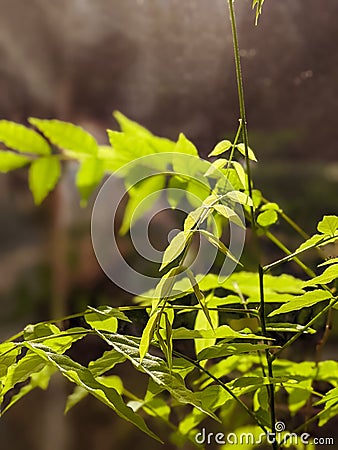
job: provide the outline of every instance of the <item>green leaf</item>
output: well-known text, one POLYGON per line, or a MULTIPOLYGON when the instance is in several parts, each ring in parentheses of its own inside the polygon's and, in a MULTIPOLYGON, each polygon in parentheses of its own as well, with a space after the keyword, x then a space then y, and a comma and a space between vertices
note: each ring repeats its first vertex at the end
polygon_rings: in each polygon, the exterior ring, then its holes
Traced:
POLYGON ((336 264, 338 263, 338 257, 334 258, 330 258, 328 259, 324 262, 318 265, 318 267, 329 265, 336 264))
POLYGON ((262 344, 239 343, 235 343, 229 344, 227 340, 226 340, 214 345, 210 346, 210 347, 203 350, 198 354, 197 359, 200 360, 204 360, 214 358, 218 358, 227 356, 231 355, 235 355, 243 353, 247 353, 264 350, 272 347, 268 345, 262 344))
MULTIPOLYGON (((76 386, 72 394, 68 396, 66 404, 64 414, 68 413, 71 408, 72 408, 82 400, 90 394, 86 389, 81 386, 76 386)), ((118 394, 122 395, 124 390, 123 384, 121 378, 116 375, 110 375, 103 377, 98 377, 97 380, 101 382, 105 386, 113 388, 118 392, 118 394)))
POLYGON ((38 324, 26 326, 24 330, 24 339, 28 341, 32 341, 38 339, 40 344, 44 344, 53 350, 59 353, 63 353, 71 347, 73 343, 85 337, 88 332, 86 328, 78 327, 70 328, 65 331, 61 331, 58 327, 52 324, 44 323, 38 323, 38 324))
POLYGON ((228 160, 221 158, 219 158, 211 164, 205 173, 205 177, 208 177, 221 169, 227 165, 228 161, 228 160))
POLYGON ((206 237, 209 242, 219 250, 226 256, 227 256, 235 262, 240 265, 242 265, 232 254, 229 249, 225 246, 221 240, 217 238, 217 237, 206 230, 199 229, 201 230, 198 230, 202 235, 206 237))
MULTIPOLYGON (((216 343, 216 338, 209 339, 205 339, 201 338, 194 341, 196 355, 204 349, 210 347, 216 343)), ((194 327, 195 330, 204 329, 208 327, 209 323, 203 310, 197 311, 194 327)), ((218 311, 212 310, 208 311, 212 325, 211 329, 216 329, 219 325, 219 316, 218 311)), ((212 293, 205 300, 207 306, 210 298, 214 295, 212 293)))
POLYGON ((195 180, 191 181, 189 181, 186 188, 186 196, 189 202, 194 208, 198 208, 204 200, 208 195, 210 192, 210 187, 205 184, 195 180))
POLYGON ((236 161, 232 161, 232 165, 234 168, 242 185, 242 188, 245 189, 246 187, 246 178, 247 176, 245 171, 243 167, 240 163, 236 161))
POLYGON ((213 323, 210 316, 208 308, 206 304, 205 298, 198 285, 198 283, 190 269, 187 269, 187 275, 192 286, 195 295, 198 302, 201 307, 204 314, 209 324, 211 329, 214 330, 213 323))
POLYGON ((312 392, 312 379, 305 380, 299 381, 295 387, 285 387, 285 388, 289 395, 288 399, 289 409, 292 417, 307 403, 307 402, 312 392))
POLYGON ((234 330, 230 327, 226 325, 222 325, 214 330, 210 329, 196 330, 192 330, 182 327, 173 329, 173 339, 197 339, 202 338, 211 339, 215 338, 220 339, 234 340, 235 339, 263 339, 267 340, 268 339, 251 333, 239 332, 234 330))
POLYGON ((257 223, 261 226, 265 228, 270 226, 277 222, 278 218, 278 215, 276 211, 272 209, 269 209, 259 214, 257 218, 257 223))
POLYGON ((168 182, 167 197, 168 202, 172 209, 176 209, 181 200, 184 198, 187 184, 187 181, 186 181, 181 178, 177 176, 172 176, 168 182))
POLYGON ((114 111, 113 114, 114 117, 118 123, 122 131, 128 134, 136 136, 145 137, 151 137, 153 136, 151 132, 136 122, 128 118, 120 112, 118 111, 114 111))
POLYGON ((338 278, 338 264, 334 264, 334 265, 328 267, 322 274, 307 281, 302 286, 307 287, 316 285, 321 284, 325 284, 329 283, 338 278))
POLYGON ((159 441, 159 439, 147 426, 142 418, 133 412, 130 408, 126 406, 122 398, 115 388, 107 386, 97 379, 95 379, 89 369, 81 365, 65 355, 60 355, 51 351, 48 347, 30 343, 26 343, 26 346, 43 360, 51 364, 59 370, 64 377, 86 390, 92 395, 112 409, 122 418, 128 421, 153 438, 159 441))
POLYGON ((210 157, 213 156, 217 156, 231 149, 232 145, 231 141, 227 140, 223 140, 219 142, 209 154, 208 156, 210 157))
POLYGON ((0 142, 2 142, 8 147, 17 151, 25 153, 30 153, 40 155, 46 155, 50 154, 51 150, 49 145, 45 139, 35 131, 17 123, 4 120, 0 120, 0 142))
POLYGON ((30 159, 24 156, 19 155, 15 153, 7 151, 0 151, 0 172, 5 173, 22 167, 26 165, 30 162, 30 159))
POLYGON ((104 166, 103 161, 95 157, 90 157, 81 161, 79 170, 78 170, 76 178, 76 185, 79 190, 81 197, 82 202, 86 203, 89 197, 92 192, 102 180, 104 173, 104 166))
POLYGON ((114 313, 112 314, 105 314, 99 310, 87 312, 84 316, 86 321, 93 329, 114 332, 116 332, 118 327, 118 321, 114 313))
POLYGON ((306 293, 300 296, 296 296, 290 301, 284 304, 279 308, 270 313, 269 318, 278 314, 287 313, 293 311, 297 311, 305 307, 309 307, 314 305, 322 301, 332 298, 332 294, 328 291, 322 290, 315 290, 306 293))
MULTIPOLYGON (((219 385, 215 385, 207 387, 199 392, 196 392, 196 396, 200 399, 204 407, 210 410, 215 411, 222 406, 226 405, 227 401, 233 400, 232 396, 227 392, 219 385)), ((182 434, 186 435, 201 422, 206 418, 206 415, 199 410, 194 409, 180 421, 179 426, 179 430, 182 434)))
POLYGON ((186 245, 188 239, 190 235, 189 231, 181 231, 173 238, 168 246, 165 250, 163 254, 162 263, 160 267, 160 271, 177 258, 183 251, 186 245))
POLYGON ((226 194, 226 198, 227 197, 233 201, 247 206, 253 206, 253 203, 251 198, 246 194, 242 192, 238 191, 231 191, 226 194))
POLYGON ((324 216, 322 220, 318 224, 317 228, 319 232, 323 233, 328 236, 333 236, 337 233, 338 229, 338 217, 333 215, 329 215, 331 216, 324 216))
POLYGON ((212 207, 217 211, 217 212, 227 219, 240 227, 245 229, 245 226, 238 215, 230 208, 224 205, 218 204, 217 204, 212 207))
MULTIPOLYGON (((137 139, 143 143, 143 146, 146 142, 151 152, 173 152, 175 147, 176 143, 168 139, 160 137, 154 135, 147 129, 136 122, 124 116, 121 112, 115 111, 113 114, 115 118, 119 124, 121 129, 124 132, 119 134, 125 134, 126 137, 136 138, 135 143, 137 139)), ((133 150, 130 147, 129 150, 133 150)))
POLYGON ((255 25, 259 24, 258 23, 259 16, 261 15, 263 6, 265 0, 253 0, 252 7, 252 9, 256 8, 255 21, 255 25))
POLYGON ((335 388, 328 391, 321 400, 320 400, 314 405, 319 405, 325 403, 325 407, 320 413, 320 419, 318 425, 321 426, 325 425, 330 419, 335 418, 337 417, 338 407, 338 387, 335 387, 335 388))
POLYGON ((160 311, 156 311, 150 316, 148 321, 143 331, 141 339, 139 349, 140 357, 140 361, 141 363, 143 359, 147 353, 155 332, 160 316, 160 311))
POLYGON ((102 375, 106 372, 114 368, 116 364, 122 363, 127 359, 122 354, 113 349, 111 350, 105 351, 101 357, 95 360, 91 361, 88 365, 89 370, 91 371, 94 377, 102 375))
POLYGON ((45 135, 53 144, 61 148, 82 154, 95 155, 98 153, 98 146, 96 141, 93 136, 80 127, 70 123, 57 120, 51 120, 31 118, 30 117, 29 122, 45 135))
POLYGON ((273 202, 268 202, 261 207, 261 211, 273 210, 277 212, 281 212, 282 211, 278 204, 273 202))
POLYGON ((54 156, 48 157, 42 157, 33 161, 30 167, 29 172, 29 187, 33 195, 35 204, 39 205, 54 188, 56 185, 61 175, 61 165, 58 157, 54 156))
POLYGON ((325 238, 326 237, 320 234, 316 234, 314 235, 302 243, 295 251, 296 252, 305 250, 311 247, 311 248, 320 244, 325 238))
MULTIPOLYGON (((248 148, 248 156, 250 160, 257 162, 256 156, 255 155, 253 151, 249 146, 248 148)), ((243 143, 236 145, 237 150, 245 157, 245 147, 244 143, 243 143)))
POLYGON ((116 319, 126 321, 131 323, 132 322, 122 311, 117 308, 113 308, 109 306, 103 306, 103 305, 96 308, 89 306, 88 305, 88 309, 90 313, 93 312, 97 314, 95 315, 101 315, 103 319, 106 318, 115 317, 116 319))
POLYGON ((45 391, 48 387, 51 376, 54 374, 55 370, 52 366, 47 365, 39 371, 34 373, 31 373, 29 382, 20 388, 19 387, 19 391, 12 396, 9 402, 6 406, 1 412, 1 415, 5 414, 10 408, 26 395, 36 388, 39 388, 45 391))
POLYGON ((201 206, 189 213, 184 222, 184 231, 188 231, 192 229, 196 226, 198 222, 201 219, 203 211, 206 216, 208 215, 206 210, 205 207, 201 206))
POLYGON ((181 153, 197 156, 198 156, 198 152, 195 146, 191 141, 187 139, 183 133, 179 133, 179 138, 175 146, 174 152, 181 153))
POLYGON ((142 180, 133 186, 128 190, 129 198, 124 214, 122 223, 119 232, 121 235, 125 235, 133 224, 149 210, 160 196, 165 185, 165 175, 149 177, 142 180))
POLYGON ((0 402, 2 402, 4 395, 8 392, 18 383, 26 381, 33 373, 37 373, 41 371, 46 365, 45 361, 40 357, 33 352, 27 352, 26 356, 21 357, 18 362, 11 364, 3 381, 3 385, 0 394, 0 402))
POLYGON ((198 398, 195 393, 187 389, 182 379, 178 373, 170 372, 163 360, 156 356, 151 355, 147 353, 141 362, 139 355, 139 346, 140 340, 137 338, 133 338, 116 334, 110 336, 100 333, 101 336, 117 351, 125 356, 133 364, 136 369, 146 373, 157 384, 170 392, 172 396, 180 402, 180 403, 192 405, 216 420, 218 420, 214 414, 206 408, 203 408, 202 402, 198 398))

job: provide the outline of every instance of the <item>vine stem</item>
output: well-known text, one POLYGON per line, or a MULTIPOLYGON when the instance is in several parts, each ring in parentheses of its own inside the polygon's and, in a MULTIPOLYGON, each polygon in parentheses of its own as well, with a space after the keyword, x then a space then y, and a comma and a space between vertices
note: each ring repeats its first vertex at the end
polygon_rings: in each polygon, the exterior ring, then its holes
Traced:
MULTIPOLYGON (((247 176, 247 190, 250 198, 253 199, 252 182, 249 155, 249 145, 247 124, 242 73, 238 37, 235 13, 234 8, 234 0, 228 0, 229 9, 232 34, 235 63, 240 116, 242 127, 242 133, 245 151, 245 156, 247 176)), ((260 306, 260 318, 263 335, 266 336, 265 304, 264 297, 264 271, 260 262, 260 249, 258 243, 257 227, 253 204, 250 208, 251 223, 257 251, 258 269, 259 274, 260 306)), ((271 428, 274 432, 276 423, 275 410, 274 384, 270 382, 267 386, 270 408, 270 414, 271 428)), ((266 350, 265 353, 268 369, 268 374, 270 379, 273 378, 273 369, 272 364, 273 360, 268 350, 266 350)), ((273 450, 277 450, 278 448, 277 442, 273 442, 272 446, 273 450)))

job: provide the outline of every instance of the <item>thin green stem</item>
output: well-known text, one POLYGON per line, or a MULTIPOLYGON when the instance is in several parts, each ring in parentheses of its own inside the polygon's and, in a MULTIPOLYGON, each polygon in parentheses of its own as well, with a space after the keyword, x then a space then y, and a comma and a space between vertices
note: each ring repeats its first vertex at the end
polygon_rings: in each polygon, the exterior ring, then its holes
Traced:
POLYGON ((225 383, 210 372, 206 369, 198 362, 191 358, 179 352, 174 350, 173 353, 176 356, 186 360, 192 364, 207 375, 208 377, 212 379, 219 385, 243 408, 244 408, 247 413, 257 424, 261 428, 265 434, 267 434, 267 430, 263 424, 259 420, 256 416, 240 398, 235 394, 232 391, 225 383))
POLYGON ((309 276, 314 277, 315 273, 301 262, 297 257, 299 255, 307 251, 315 248, 319 245, 326 243, 333 239, 332 237, 324 238, 320 241, 308 247, 292 252, 273 235, 269 231, 266 235, 288 255, 278 260, 263 267, 264 273, 275 268, 284 263, 289 261, 293 259, 304 269, 309 276))
MULTIPOLYGON (((245 150, 245 155, 247 175, 247 188, 250 198, 253 199, 252 190, 252 184, 249 154, 249 147, 246 115, 243 82, 239 46, 236 22, 233 0, 228 0, 233 41, 234 52, 238 95, 240 112, 243 128, 243 139, 245 150)), ((265 306, 264 297, 263 274, 260 262, 260 256, 258 256, 259 270, 260 296, 260 318, 263 335, 266 335, 265 306)), ((251 221, 253 232, 256 242, 258 241, 257 233, 256 220, 253 206, 251 206, 250 211, 251 221)), ((273 430, 275 421, 274 418, 275 414, 274 409, 274 405, 271 401, 271 397, 273 397, 273 390, 268 386, 270 401, 271 426, 273 430)), ((269 353, 267 351, 266 356, 268 366, 270 361, 269 353)), ((272 367, 268 367, 270 376, 272 377, 272 367)))
MULTIPOLYGON (((245 150, 245 155, 247 175, 247 188, 249 195, 251 199, 253 198, 252 191, 252 182, 250 165, 249 154, 248 132, 247 128, 246 111, 245 106, 244 93, 242 73, 239 48, 237 28, 235 15, 234 8, 233 4, 234 0, 228 0, 230 14, 230 18, 232 33, 234 54, 236 71, 236 75, 238 96, 239 102, 240 116, 242 124, 242 133, 245 150)), ((251 208, 252 225, 254 229, 256 225, 253 206, 251 208)))
MULTIPOLYGON (((259 279, 260 301, 260 318, 262 331, 262 335, 267 336, 266 324, 266 320, 264 292, 264 272, 261 265, 259 265, 259 279)), ((268 393, 269 397, 270 409, 271 429, 275 430, 276 417, 275 414, 275 391, 273 382, 270 382, 267 386, 268 393)), ((273 372, 272 361, 270 353, 266 348, 265 353, 268 369, 268 376, 270 381, 273 377, 273 372)))
POLYGON ((320 318, 335 305, 338 301, 338 297, 336 297, 331 300, 331 302, 312 318, 302 329, 302 330, 297 333, 291 338, 277 351, 271 357, 273 360, 280 356, 278 355, 292 344, 309 328, 320 318))
MULTIPOLYGON (((234 55, 235 59, 237 86, 240 113, 242 124, 242 132, 245 151, 245 156, 247 176, 247 190, 250 198, 253 199, 251 173, 249 155, 249 144, 245 105, 242 73, 241 66, 238 37, 234 7, 234 0, 228 0, 232 33, 234 55)), ((258 241, 257 228, 254 208, 253 203, 250 207, 250 212, 252 229, 258 255, 258 267, 260 279, 260 315, 263 334, 266 336, 265 310, 263 277, 263 272, 260 260, 260 250, 258 241)), ((271 427, 273 431, 275 427, 275 415, 274 392, 273 384, 267 385, 270 403, 270 411, 271 427)), ((266 350, 266 357, 268 368, 269 377, 273 379, 272 361, 270 357, 270 353, 266 350)), ((277 450, 277 443, 275 441, 272 445, 273 450, 277 450)))

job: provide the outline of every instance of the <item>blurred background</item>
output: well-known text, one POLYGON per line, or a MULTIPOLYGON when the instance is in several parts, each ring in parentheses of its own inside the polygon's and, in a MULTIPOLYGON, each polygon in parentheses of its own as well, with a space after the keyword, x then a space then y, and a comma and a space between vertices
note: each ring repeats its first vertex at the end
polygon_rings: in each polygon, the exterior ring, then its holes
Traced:
MULTIPOLYGON (((226 0, 65 0, 0 0, 0 118, 26 123, 27 117, 57 118, 75 122, 94 134, 101 144, 106 142, 105 130, 117 128, 111 113, 116 109, 147 127, 154 133, 175 139, 181 130, 193 141, 205 157, 218 140, 234 137, 238 118, 238 106, 230 29, 226 0)), ((337 0, 325 0, 325 7, 316 0, 266 0, 258 28, 254 26, 254 16, 249 1, 236 1, 251 146, 260 160, 254 171, 256 187, 262 189, 267 198, 276 202, 311 234, 323 214, 337 214, 338 174, 337 144, 338 140, 338 29, 337 24, 338 4, 337 0)), ((39 208, 35 207, 27 187, 27 172, 23 170, 0 176, 0 241, 1 263, 0 290, 0 339, 9 337, 28 323, 58 317, 103 303, 118 305, 129 300, 127 295, 117 290, 103 274, 93 255, 90 238, 90 206, 81 210, 74 184, 75 167, 68 165, 58 189, 39 208)), ((6 414, 0 424, 1 447, 30 450, 127 449, 136 444, 141 448, 175 448, 174 446, 160 447, 117 418, 103 406, 88 398, 63 418, 66 387, 56 378, 47 393, 34 392, 6 414)), ((81 357, 84 362, 97 354, 97 342, 89 342, 81 357)), ((332 343, 326 345, 324 357, 335 359, 334 345, 337 336, 333 333, 332 343)), ((290 247, 297 246, 299 241, 282 234, 283 239, 290 247)), ((130 385, 141 389, 131 374, 130 385)))

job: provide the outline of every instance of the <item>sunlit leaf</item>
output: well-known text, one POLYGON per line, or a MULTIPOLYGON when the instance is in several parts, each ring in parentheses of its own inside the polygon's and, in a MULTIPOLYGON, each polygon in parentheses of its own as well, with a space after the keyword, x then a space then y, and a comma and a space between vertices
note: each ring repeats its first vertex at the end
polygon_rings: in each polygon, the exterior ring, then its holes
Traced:
POLYGON ((183 133, 180 133, 179 138, 176 144, 174 151, 180 153, 188 154, 198 156, 198 152, 195 146, 192 142, 187 139, 183 133))
POLYGON ((58 120, 51 120, 31 118, 30 117, 29 122, 45 135, 51 142, 61 148, 70 150, 74 152, 85 153, 91 155, 96 155, 98 152, 98 146, 94 137, 82 128, 71 123, 58 120))
POLYGON ((241 264, 230 251, 220 239, 219 239, 211 233, 206 230, 199 230, 200 233, 207 238, 208 241, 219 250, 226 256, 227 256, 235 262, 240 265, 242 265, 241 264))
POLYGON ((38 206, 54 188, 56 185, 61 175, 61 165, 58 157, 54 156, 47 157, 42 157, 33 161, 30 167, 29 172, 29 187, 34 197, 34 201, 38 206))
POLYGON ((218 204, 217 204, 212 207, 217 211, 217 212, 227 219, 240 227, 245 229, 245 225, 237 214, 230 208, 224 205, 218 204))
POLYGON ((322 274, 307 281, 302 285, 305 287, 313 286, 315 285, 322 284, 326 284, 331 282, 338 278, 338 264, 334 264, 334 265, 329 266, 322 274))
POLYGON ((159 310, 150 316, 148 321, 142 333, 139 349, 140 359, 141 363, 143 359, 147 353, 151 342, 153 338, 155 330, 159 320, 160 314, 159 310))
POLYGON ((165 250, 163 254, 162 263, 159 270, 161 270, 164 268, 178 257, 183 251, 186 245, 188 239, 190 235, 190 233, 185 231, 181 231, 176 235, 174 237, 171 241, 167 248, 165 250))
POLYGON ((231 191, 226 194, 226 198, 227 197, 235 202, 248 206, 253 206, 253 203, 251 198, 246 194, 242 192, 238 191, 231 191))
POLYGON ((331 258, 322 263, 317 266, 319 267, 328 265, 337 264, 338 262, 338 257, 336 258, 331 258))
POLYGON ((234 168, 242 185, 243 190, 245 187, 246 189, 246 178, 247 176, 243 167, 240 163, 236 161, 232 161, 232 165, 234 168))
MULTIPOLYGON (((257 162, 256 156, 255 155, 253 151, 249 146, 248 148, 248 156, 250 160, 257 162)), ((245 147, 244 143, 243 143, 235 145, 237 149, 244 157, 245 155, 245 147)))
POLYGON ((88 391, 92 395, 112 409, 122 418, 132 423, 148 435, 157 440, 159 439, 147 426, 142 418, 133 412, 132 409, 126 406, 122 398, 115 388, 108 387, 97 379, 95 379, 89 369, 81 365, 65 355, 60 355, 51 351, 48 347, 41 346, 37 344, 26 343, 26 346, 42 360, 51 364, 59 370, 67 379, 88 391))
POLYGON ((291 300, 289 302, 285 303, 279 308, 270 313, 269 318, 278 314, 287 313, 293 311, 297 311, 302 308, 312 306, 322 301, 332 298, 332 294, 328 291, 322 290, 315 290, 306 293, 300 296, 296 296, 291 300))
POLYGON ((0 172, 5 173, 22 167, 26 165, 30 162, 30 159, 26 157, 12 152, 6 151, 0 151, 0 172))
POLYGON ((182 179, 182 178, 176 176, 172 176, 174 177, 171 177, 168 184, 167 195, 168 202, 171 207, 171 208, 175 209, 183 198, 185 197, 185 190, 187 185, 187 181, 182 179))
POLYGON ((231 141, 227 140, 223 140, 219 142, 209 154, 208 156, 210 157, 213 156, 217 156, 231 149, 232 145, 231 141))
POLYGON ((270 226, 277 222, 278 218, 278 215, 276 211, 272 209, 268 209, 258 215, 257 219, 257 223, 261 226, 265 228, 270 226))
POLYGON ((187 388, 179 374, 169 371, 164 361, 160 358, 147 353, 141 363, 139 355, 139 344, 140 340, 137 338, 133 338, 116 334, 110 336, 100 333, 106 341, 109 344, 117 351, 127 357, 137 369, 145 373, 152 378, 154 382, 163 387, 170 392, 175 399, 184 404, 189 404, 194 406, 203 412, 218 420, 214 414, 206 408, 204 408, 200 399, 191 391, 187 388))
POLYGON ((269 345, 261 344, 239 343, 233 343, 229 344, 227 340, 226 341, 222 341, 215 345, 210 346, 210 347, 203 350, 197 355, 198 360, 202 360, 214 358, 218 358, 231 355, 236 355, 242 353, 247 353, 264 350, 271 347, 269 345))
POLYGON ((211 164, 205 173, 206 178, 207 177, 211 175, 216 172, 217 172, 217 170, 221 169, 227 165, 228 161, 228 160, 221 158, 219 158, 211 164))
POLYGON ((92 192, 102 180, 104 173, 104 166, 103 161, 95 157, 89 157, 80 162, 80 167, 77 173, 76 180, 76 185, 81 195, 81 200, 85 204, 89 197, 92 192))
POLYGON ((161 195, 162 190, 165 184, 165 175, 146 178, 140 181, 128 190, 129 198, 124 214, 122 223, 119 232, 121 235, 125 235, 129 230, 131 226, 151 208, 161 195))
POLYGON ((50 154, 51 150, 49 145, 45 139, 39 134, 36 131, 19 124, 5 120, 0 120, 0 142, 2 142, 9 148, 25 153, 30 153, 40 155, 46 155, 50 154))
POLYGON ((330 215, 332 216, 324 216, 322 220, 318 224, 317 228, 319 232, 324 233, 324 234, 329 236, 333 236, 337 233, 338 229, 338 216, 330 215))
POLYGON ((230 327, 226 325, 222 325, 214 330, 210 329, 198 330, 192 330, 182 327, 173 329, 173 339, 197 339, 201 338, 214 339, 212 338, 232 340, 237 339, 253 339, 257 340, 262 339, 268 339, 251 333, 239 332, 234 330, 230 327))

